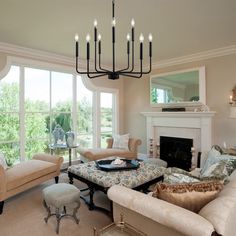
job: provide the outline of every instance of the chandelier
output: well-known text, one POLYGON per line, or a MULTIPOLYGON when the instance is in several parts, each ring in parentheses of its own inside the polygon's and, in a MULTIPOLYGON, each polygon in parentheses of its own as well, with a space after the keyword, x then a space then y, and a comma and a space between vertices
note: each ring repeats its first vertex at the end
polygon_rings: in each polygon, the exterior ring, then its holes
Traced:
POLYGON ((87 68, 84 72, 79 70, 79 38, 78 34, 75 35, 76 47, 75 52, 76 50, 76 69, 77 73, 82 74, 86 74, 90 79, 107 75, 109 79, 114 80, 119 79, 120 74, 121 75, 136 78, 141 78, 143 74, 147 74, 151 72, 152 66, 152 36, 150 33, 148 37, 149 39, 149 58, 150 62, 148 71, 143 71, 143 47, 144 37, 141 33, 139 38, 140 50, 140 62, 139 69, 135 70, 134 61, 135 34, 135 22, 133 18, 131 21, 131 37, 129 33, 127 35, 127 64, 126 68, 120 69, 116 69, 116 60, 115 55, 116 50, 115 47, 116 39, 115 35, 116 30, 115 28, 116 24, 115 13, 115 0, 112 0, 112 68, 109 70, 101 66, 101 59, 102 45, 101 38, 101 34, 98 34, 97 25, 97 20, 94 20, 94 63, 94 70, 90 70, 90 37, 89 33, 86 37, 87 45, 87 68), (131 53, 131 58, 129 57, 131 53))

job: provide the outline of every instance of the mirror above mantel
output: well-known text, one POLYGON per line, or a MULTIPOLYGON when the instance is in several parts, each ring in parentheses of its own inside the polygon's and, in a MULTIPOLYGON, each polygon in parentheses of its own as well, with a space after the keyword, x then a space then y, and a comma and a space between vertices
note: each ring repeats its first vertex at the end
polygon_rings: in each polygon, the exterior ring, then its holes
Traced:
POLYGON ((181 106, 185 107, 186 106, 198 106, 206 103, 205 98, 206 97, 205 92, 206 91, 205 84, 205 67, 203 66, 201 67, 188 69, 153 75, 151 76, 150 81, 150 98, 151 106, 156 107, 181 106))

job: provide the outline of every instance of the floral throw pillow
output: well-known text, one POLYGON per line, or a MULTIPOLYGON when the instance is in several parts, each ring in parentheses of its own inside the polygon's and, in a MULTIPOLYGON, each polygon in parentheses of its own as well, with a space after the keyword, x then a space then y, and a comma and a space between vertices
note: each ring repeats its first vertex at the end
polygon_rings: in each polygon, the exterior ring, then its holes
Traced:
POLYGON ((170 167, 166 169, 164 176, 164 182, 167 183, 171 184, 184 183, 200 182, 199 178, 193 175, 189 172, 186 171, 175 167, 170 167))
POLYGON ((128 134, 124 134, 126 135, 114 135, 113 138, 113 143, 112 148, 117 149, 129 150, 128 143, 129 143, 129 139, 130 135, 128 134))
POLYGON ((8 167, 6 161, 3 154, 1 152, 0 155, 0 165, 2 165, 5 171, 8 167))

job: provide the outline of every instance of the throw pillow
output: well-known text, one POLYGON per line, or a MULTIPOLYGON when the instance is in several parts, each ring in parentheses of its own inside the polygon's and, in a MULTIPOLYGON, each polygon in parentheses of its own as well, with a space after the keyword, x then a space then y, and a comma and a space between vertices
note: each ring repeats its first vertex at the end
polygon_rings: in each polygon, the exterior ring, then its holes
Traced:
POLYGON ((227 163, 228 162, 223 160, 221 161, 220 161, 212 165, 205 171, 203 172, 205 173, 201 174, 200 178, 207 177, 213 177, 224 176, 228 176, 228 171, 226 167, 227 163))
POLYGON ((214 165, 216 164, 220 162, 221 162, 221 166, 222 165, 225 165, 226 172, 224 173, 228 172, 227 176, 228 175, 229 175, 233 172, 236 167, 236 158, 235 156, 227 155, 228 154, 219 155, 215 152, 214 156, 213 154, 212 156, 212 151, 211 153, 208 157, 206 161, 206 163, 201 171, 201 176, 205 176, 209 175, 209 172, 212 172, 212 168, 213 169, 218 165, 214 165), (225 163, 223 164, 222 161, 225 161, 225 163), (213 164, 213 168, 212 166, 213 164))
POLYGON ((2 165, 4 169, 5 170, 6 170, 8 166, 7 165, 6 161, 3 154, 1 152, 0 155, 0 165, 2 165))
POLYGON ((208 153, 207 157, 201 171, 201 175, 202 174, 213 164, 217 162, 217 159, 216 158, 222 154, 213 147, 208 153))
POLYGON ((130 135, 128 134, 124 134, 126 135, 114 135, 113 139, 113 143, 112 148, 117 149, 129 150, 128 144, 129 142, 129 137, 130 135))
POLYGON ((219 182, 213 181, 211 182, 206 182, 194 183, 182 184, 170 185, 163 183, 157 184, 154 189, 153 196, 154 197, 164 200, 176 205, 197 213, 199 212, 201 208, 214 199, 218 193, 222 190, 223 186, 223 184, 219 182))

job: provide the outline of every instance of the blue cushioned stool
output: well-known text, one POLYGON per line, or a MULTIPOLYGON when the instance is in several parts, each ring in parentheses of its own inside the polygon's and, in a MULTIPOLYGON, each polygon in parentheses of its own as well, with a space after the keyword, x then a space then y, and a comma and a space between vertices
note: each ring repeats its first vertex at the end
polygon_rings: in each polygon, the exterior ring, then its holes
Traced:
POLYGON ((65 183, 60 183, 58 184, 54 184, 50 186, 43 189, 43 193, 44 205, 47 210, 48 214, 44 219, 47 224, 48 218, 55 215, 57 220, 56 232, 58 235, 59 231, 59 226, 61 218, 65 216, 72 216, 77 224, 79 223, 79 219, 77 218, 76 214, 80 206, 80 190, 73 185, 65 183), (67 207, 73 209, 73 214, 67 214, 67 210, 66 209, 67 207), (51 208, 55 208, 55 213, 51 213, 51 208))

